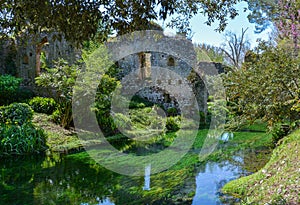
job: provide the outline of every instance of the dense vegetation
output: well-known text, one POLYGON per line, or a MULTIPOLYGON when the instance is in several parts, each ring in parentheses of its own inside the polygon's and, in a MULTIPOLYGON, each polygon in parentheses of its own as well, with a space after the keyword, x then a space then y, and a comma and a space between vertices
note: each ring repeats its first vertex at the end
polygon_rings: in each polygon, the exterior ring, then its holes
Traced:
MULTIPOLYGON (((233 18, 238 14, 235 8, 236 1, 147 1, 79 1, 75 0, 65 1, 51 1, 37 2, 25 0, 19 1, 9 0, 0 5, 0 40, 17 38, 21 36, 31 36, 36 48, 36 57, 42 56, 40 51, 47 42, 42 40, 40 34, 56 30, 58 39, 64 37, 81 48, 81 59, 73 63, 60 58, 50 66, 43 62, 44 72, 40 72, 39 63, 37 63, 35 85, 47 92, 47 97, 40 93, 35 98, 32 92, 21 88, 22 79, 9 75, 0 75, 0 157, 15 155, 43 153, 47 149, 60 152, 81 151, 83 146, 94 146, 103 142, 92 137, 85 142, 79 141, 74 130, 72 107, 73 93, 79 91, 86 95, 91 94, 84 88, 75 86, 76 79, 87 67, 86 63, 96 49, 101 58, 96 64, 101 68, 112 65, 107 56, 103 43, 112 32, 123 34, 131 31, 145 29, 162 29, 153 20, 172 18, 170 22, 170 27, 176 27, 177 31, 190 37, 189 19, 199 12, 207 15, 207 25, 219 20, 218 30, 224 30, 228 19, 233 18)), ((220 148, 210 155, 209 160, 228 159, 239 151, 250 149, 275 148, 271 160, 263 168, 254 174, 226 184, 222 191, 242 198, 243 203, 269 203, 286 204, 299 203, 298 187, 299 177, 298 173, 299 161, 298 157, 300 114, 300 57, 299 53, 300 5, 296 0, 283 0, 276 3, 270 1, 247 1, 250 12, 249 19, 256 24, 258 31, 262 31, 272 23, 276 31, 269 42, 260 42, 258 47, 251 49, 244 37, 246 30, 242 30, 242 36, 232 33, 227 33, 227 46, 220 48, 204 45, 195 46, 198 61, 213 61, 226 65, 225 73, 221 74, 226 91, 226 101, 209 97, 207 117, 200 128, 208 127, 210 118, 223 116, 213 108, 222 103, 222 109, 228 116, 225 128, 234 132, 235 137, 227 142, 220 141, 220 148), (252 130, 257 125, 260 130, 252 130), (245 134, 245 130, 252 131, 245 134)), ((129 101, 129 115, 111 112, 112 91, 121 86, 118 76, 119 69, 116 64, 100 71, 102 77, 97 89, 94 104, 88 108, 95 112, 98 124, 108 141, 124 153, 143 155, 158 152, 170 146, 175 139, 177 130, 189 127, 181 122, 185 120, 178 114, 176 108, 162 109, 162 105, 135 96, 129 101), (151 140, 140 143, 134 139, 140 135, 151 140), (158 115, 157 110, 163 110, 165 116, 158 115), (132 138, 126 137, 128 133, 132 138)), ((174 177, 174 181, 169 184, 172 188, 183 185, 184 181, 188 176, 190 170, 201 163, 196 152, 202 148, 207 129, 200 129, 192 149, 182 160, 167 171, 154 176, 154 180, 166 177, 174 177)), ((168 189, 162 190, 163 184, 159 184, 153 190, 143 195, 149 202, 154 202, 153 196, 168 197, 173 193, 168 189)), ((17 74, 11 52, 6 60, 5 73, 17 74)), ((129 190, 126 194, 133 199, 138 190, 129 190)), ((123 103, 126 99, 121 98, 118 103, 123 103)), ((82 159, 86 160, 86 154, 82 153, 82 159)), ((206 114, 200 113, 201 120, 206 114)), ((84 80, 92 82, 92 77, 84 80)))
POLYGON ((34 126, 32 123, 33 111, 28 104, 21 103, 13 103, 8 106, 4 106, 0 107, 0 157, 4 155, 20 154, 37 153, 43 152, 46 148, 46 137, 43 130, 34 126))

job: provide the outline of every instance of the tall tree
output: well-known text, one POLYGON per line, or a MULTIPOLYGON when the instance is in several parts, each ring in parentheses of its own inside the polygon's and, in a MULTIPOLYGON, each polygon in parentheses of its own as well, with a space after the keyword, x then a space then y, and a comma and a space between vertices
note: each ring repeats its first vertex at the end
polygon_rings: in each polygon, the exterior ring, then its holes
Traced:
POLYGON ((222 49, 225 54, 225 55, 228 60, 230 65, 232 65, 235 69, 239 69, 241 66, 244 60, 246 52, 249 50, 250 50, 250 43, 248 39, 247 40, 245 35, 248 29, 249 28, 246 29, 242 29, 242 32, 240 36, 239 37, 236 33, 230 32, 226 33, 225 35, 226 43, 224 44, 222 49))

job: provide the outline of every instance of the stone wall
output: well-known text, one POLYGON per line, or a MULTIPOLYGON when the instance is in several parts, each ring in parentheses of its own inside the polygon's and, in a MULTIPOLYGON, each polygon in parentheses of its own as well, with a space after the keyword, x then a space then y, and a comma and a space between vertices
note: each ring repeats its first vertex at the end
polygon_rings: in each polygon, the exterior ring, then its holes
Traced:
POLYGON ((44 38, 48 39, 46 44, 42 48, 42 53, 45 55, 47 64, 50 68, 53 64, 53 61, 63 57, 66 60, 71 63, 75 62, 80 56, 80 50, 75 48, 72 44, 68 43, 62 36, 59 40, 57 33, 53 33, 49 34, 44 33, 38 37, 34 38, 23 35, 16 38, 15 42, 9 41, 1 45, 0 69, 0 73, 5 73, 6 64, 5 59, 8 55, 9 49, 11 47, 15 48, 15 58, 13 59, 16 69, 16 76, 22 78, 23 78, 23 85, 32 85, 36 76, 35 72, 36 64, 36 58, 37 44, 44 38))
POLYGON ((175 107, 181 114, 181 109, 188 109, 196 104, 198 104, 199 111, 206 113, 207 111, 207 91, 204 83, 200 76, 198 76, 188 64, 184 61, 171 55, 159 52, 148 52, 144 53, 140 53, 127 56, 118 61, 118 64, 121 69, 119 76, 120 80, 129 75, 131 80, 135 72, 141 79, 141 72, 145 72, 143 67, 143 63, 139 62, 141 60, 140 56, 146 54, 148 61, 146 67, 147 73, 145 81, 149 76, 151 82, 124 80, 122 81, 123 91, 126 92, 125 89, 131 90, 135 90, 137 95, 154 103, 160 104, 166 111, 168 108, 175 107), (191 100, 191 96, 188 96, 188 93, 193 93, 195 97, 195 100, 191 100), (178 101, 183 102, 183 107, 180 107, 178 101))

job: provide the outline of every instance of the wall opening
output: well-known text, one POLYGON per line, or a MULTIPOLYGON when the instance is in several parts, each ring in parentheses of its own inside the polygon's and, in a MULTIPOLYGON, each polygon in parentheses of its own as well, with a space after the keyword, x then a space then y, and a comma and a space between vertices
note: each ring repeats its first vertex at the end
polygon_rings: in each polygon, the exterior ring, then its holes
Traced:
POLYGON ((168 60, 167 65, 170 66, 175 66, 175 59, 173 57, 169 57, 168 60))
POLYGON ((139 53, 139 75, 140 79, 146 79, 151 77, 151 53, 148 53, 143 52, 139 53))

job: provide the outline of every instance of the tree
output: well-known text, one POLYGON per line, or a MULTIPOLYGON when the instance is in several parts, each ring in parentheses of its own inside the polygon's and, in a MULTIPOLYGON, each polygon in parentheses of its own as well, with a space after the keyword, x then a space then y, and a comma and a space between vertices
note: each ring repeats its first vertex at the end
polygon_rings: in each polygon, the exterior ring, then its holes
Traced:
POLYGON ((69 63, 62 59, 59 59, 55 64, 53 68, 47 68, 46 71, 36 78, 37 85, 48 89, 50 95, 53 95, 53 89, 55 89, 55 94, 53 96, 58 103, 59 104, 58 109, 55 113, 59 119, 59 123, 65 128, 69 128, 73 124, 72 111, 72 104, 73 88, 75 84, 77 76, 80 72, 80 66, 75 64, 71 66, 67 65, 69 63))
POLYGON ((298 43, 300 35, 300 2, 298 1, 292 0, 286 1, 288 0, 280 0, 278 3, 281 16, 280 17, 276 24, 280 33, 283 37, 286 37, 292 39, 294 46, 294 55, 298 55, 298 43))
POLYGON ((249 22, 255 24, 256 32, 260 33, 270 26, 273 22, 274 20, 278 18, 280 14, 278 12, 278 7, 275 1, 273 0, 269 1, 263 0, 245 0, 248 4, 248 8, 250 12, 248 16, 249 22))
POLYGON ((299 82, 300 71, 299 67, 300 59, 292 56, 290 50, 272 46, 265 43, 261 43, 255 53, 252 53, 252 57, 245 63, 243 65, 241 69, 229 72, 225 78, 224 82, 226 87, 228 100, 233 106, 232 106, 234 113, 239 121, 248 121, 253 122, 257 119, 262 119, 272 126, 276 123, 281 122, 289 122, 291 123, 299 119, 299 111, 300 87, 300 80, 299 82))
MULTIPOLYGON (((175 14, 179 14, 180 18, 188 20, 199 11, 208 16, 208 25, 217 20, 220 24, 219 29, 223 31, 227 23, 228 18, 233 18, 237 15, 237 11, 234 7, 237 1, 236 0, 222 1, 216 1, 212 2, 201 0, 202 1, 190 0, 172 0, 168 1, 164 0, 127 0, 123 1, 117 0, 104 0, 100 1, 78 0, 48 0, 44 1, 40 0, 35 1, 27 0, 9 0, 7 1, 1 0, 0 13, 0 26, 2 33, 11 34, 26 30, 28 32, 34 34, 53 29, 59 33, 63 33, 67 40, 80 43, 95 36, 99 27, 103 28, 102 31, 110 31, 111 28, 119 33, 129 32, 135 30, 147 29, 148 24, 152 20, 164 19, 175 14)), ((109 34, 104 32, 103 35, 109 34)))
POLYGON ((226 41, 226 44, 223 44, 223 46, 222 50, 227 58, 229 62, 235 69, 239 69, 241 66, 245 57, 246 52, 249 50, 250 50, 250 44, 249 40, 246 39, 245 34, 248 29, 248 27, 246 30, 242 29, 242 34, 238 38, 237 34, 230 32, 226 33, 225 37, 226 41))
POLYGON ((262 32, 272 24, 276 27, 279 32, 279 36, 282 40, 282 38, 288 38, 292 39, 293 43, 294 50, 294 54, 297 54, 300 32, 300 1, 294 0, 285 0, 271 1, 259 0, 261 1, 253 0, 247 0, 248 4, 248 7, 251 12, 248 17, 249 21, 256 24, 256 32, 262 32))

